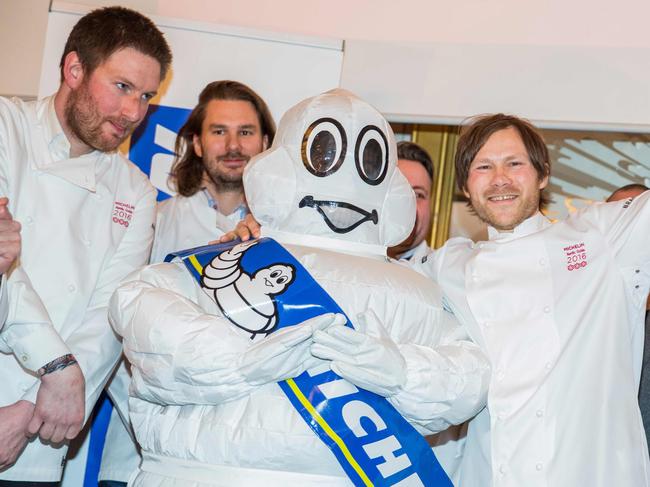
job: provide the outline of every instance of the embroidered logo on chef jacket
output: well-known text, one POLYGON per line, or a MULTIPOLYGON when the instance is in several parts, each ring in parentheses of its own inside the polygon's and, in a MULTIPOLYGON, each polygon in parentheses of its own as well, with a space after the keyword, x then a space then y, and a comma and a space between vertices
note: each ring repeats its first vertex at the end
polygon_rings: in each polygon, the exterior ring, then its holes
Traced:
POLYGON ((295 269, 291 264, 277 263, 259 269, 252 275, 245 272, 241 266, 241 260, 247 250, 259 242, 255 240, 238 244, 228 250, 216 255, 204 269, 202 280, 203 287, 213 292, 214 298, 226 318, 238 327, 251 333, 251 340, 258 334, 268 334, 275 330, 278 320, 278 312, 274 296, 284 292, 293 281, 295 276, 295 269))
POLYGON ((113 206, 112 219, 113 223, 124 226, 128 228, 133 215, 134 207, 131 203, 123 202, 116 201, 113 206))
POLYGON ((627 199, 623 205, 622 208, 625 209, 629 208, 634 198, 631 197, 627 199))
POLYGON ((570 245, 563 248, 565 254, 567 265, 567 270, 571 271, 578 270, 587 266, 588 264, 586 248, 584 242, 574 244, 570 245))

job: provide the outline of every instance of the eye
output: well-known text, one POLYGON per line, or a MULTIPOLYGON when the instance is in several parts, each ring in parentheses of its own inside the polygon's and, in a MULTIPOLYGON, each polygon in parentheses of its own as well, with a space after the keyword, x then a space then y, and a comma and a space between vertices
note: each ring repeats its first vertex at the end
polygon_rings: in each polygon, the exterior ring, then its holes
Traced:
POLYGON ((386 137, 382 131, 377 126, 369 125, 362 129, 358 136, 355 148, 355 161, 358 173, 364 181, 371 185, 377 185, 382 182, 387 172, 388 166, 388 142, 386 137))
POLYGON ((274 271, 270 274, 271 279, 272 278, 275 278, 279 276, 281 274, 280 271, 276 271, 278 270, 274 271))
POLYGON ((303 163, 308 171, 318 177, 325 177, 335 172, 341 165, 344 159, 347 148, 347 140, 344 129, 340 123, 334 119, 330 118, 321 118, 312 123, 306 131, 302 139, 301 154, 303 163))
POLYGON ((280 278, 276 281, 277 283, 278 284, 284 284, 289 279, 285 276, 284 276, 280 278))

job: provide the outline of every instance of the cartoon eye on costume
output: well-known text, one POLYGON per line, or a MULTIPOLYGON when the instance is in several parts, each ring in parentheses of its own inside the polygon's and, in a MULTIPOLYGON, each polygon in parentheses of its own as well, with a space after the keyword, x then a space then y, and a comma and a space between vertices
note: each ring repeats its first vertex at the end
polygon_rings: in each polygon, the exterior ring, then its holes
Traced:
POLYGON ((322 118, 313 122, 305 132, 302 140, 301 151, 301 155, 303 163, 308 171, 312 174, 319 177, 325 177, 333 173, 338 170, 344 160, 347 149, 347 138, 344 130, 341 124, 336 120, 332 118, 322 118))
POLYGON ((388 143, 387 138, 380 128, 373 125, 368 125, 362 129, 358 136, 355 148, 355 161, 358 173, 365 182, 371 185, 377 185, 381 183, 385 177, 388 167, 388 143))

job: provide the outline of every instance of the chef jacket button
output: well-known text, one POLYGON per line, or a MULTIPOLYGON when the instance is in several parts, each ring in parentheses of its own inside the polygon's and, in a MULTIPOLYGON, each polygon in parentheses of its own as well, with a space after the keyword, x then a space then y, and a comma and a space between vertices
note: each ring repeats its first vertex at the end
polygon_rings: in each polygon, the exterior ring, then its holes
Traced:
POLYGON ((544 413, 542 409, 540 409, 536 411, 536 416, 539 418, 543 417, 544 413))
POLYGON ((551 362, 547 362, 545 365, 545 368, 548 370, 550 370, 552 366, 551 362))
POLYGON ((88 239, 84 239, 83 242, 85 246, 90 247, 91 243, 92 242, 88 239))
POLYGON ((29 358, 27 354, 23 354, 21 357, 21 359, 23 362, 27 362, 29 358))
POLYGON ((546 260, 543 258, 542 257, 539 261, 539 265, 543 267, 546 265, 546 260))
POLYGON ((28 224, 32 224, 33 222, 33 218, 31 216, 27 216, 29 217, 26 217, 25 222, 28 224))
POLYGON ((641 285, 635 285, 635 289, 638 289, 640 286, 641 285))
POLYGON ((545 306, 543 310, 546 314, 550 313, 551 309, 549 306, 545 306))
POLYGON ((499 467, 499 472, 503 475, 505 475, 507 470, 504 464, 501 464, 499 467))
POLYGON ((76 289, 76 288, 74 284, 70 284, 68 287, 68 291, 71 293, 73 293, 76 289))
POLYGON ((635 272, 636 273, 640 273, 640 269, 636 269, 635 272))
POLYGON ((503 370, 499 370, 498 372, 497 370, 497 379, 498 381, 502 381, 505 375, 503 370))
POLYGON ((483 327, 488 328, 489 326, 489 322, 485 321, 481 323, 483 327))
POLYGON ((541 471, 543 468, 543 464, 541 463, 537 463, 535 467, 537 471, 541 471))
POLYGON ((102 200, 102 195, 98 193, 95 193, 95 199, 100 200, 102 200))
POLYGON ((497 416, 497 419, 501 421, 505 419, 505 413, 503 412, 499 412, 497 416))

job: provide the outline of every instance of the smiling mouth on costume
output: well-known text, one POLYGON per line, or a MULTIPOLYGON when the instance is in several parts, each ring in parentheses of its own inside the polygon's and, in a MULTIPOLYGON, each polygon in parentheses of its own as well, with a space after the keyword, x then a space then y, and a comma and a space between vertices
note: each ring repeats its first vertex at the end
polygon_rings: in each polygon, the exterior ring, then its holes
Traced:
POLYGON ((347 233, 353 230, 363 223, 367 222, 378 223, 378 215, 376 209, 369 212, 359 207, 349 203, 329 200, 316 200, 311 196, 305 196, 299 203, 299 208, 309 207, 316 209, 330 229, 337 233, 347 233))

